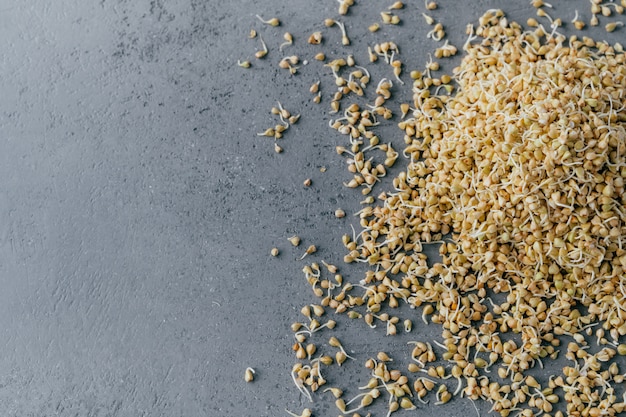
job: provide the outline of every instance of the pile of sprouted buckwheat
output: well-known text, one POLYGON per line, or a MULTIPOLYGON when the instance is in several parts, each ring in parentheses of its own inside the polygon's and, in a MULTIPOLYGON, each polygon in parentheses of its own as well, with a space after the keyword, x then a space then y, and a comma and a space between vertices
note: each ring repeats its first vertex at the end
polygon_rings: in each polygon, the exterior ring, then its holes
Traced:
MULTIPOLYGON (((371 32, 400 23, 403 9, 420 8, 424 24, 433 27, 426 37, 440 43, 422 70, 405 71, 398 44, 387 40, 368 47, 369 64, 379 61, 390 67, 389 77, 374 81, 366 65, 359 65, 352 54, 330 60, 321 52, 311 58, 321 61, 334 78, 328 113, 334 116, 329 125, 347 139, 335 151, 345 159, 352 178, 343 185, 364 194, 364 208, 358 212, 361 228, 343 236, 345 264, 366 263, 368 270, 359 282, 345 282, 338 266, 323 262, 306 263, 302 272, 318 300, 302 308, 300 320, 292 324, 296 362, 290 372, 296 388, 312 404, 299 413, 288 411, 293 416, 312 416, 316 401, 333 401, 340 416, 366 416, 372 403, 384 403, 388 414, 428 404, 444 404, 459 397, 488 402, 492 413, 504 416, 614 416, 626 410, 626 395, 622 386, 626 373, 614 359, 626 353, 626 61, 622 45, 584 37, 585 25, 604 25, 606 32, 620 31, 626 2, 591 0, 587 22, 577 14, 564 23, 550 3, 532 0, 537 15, 522 24, 508 20, 504 10, 491 9, 466 27, 466 43, 452 46, 441 23, 431 15, 439 6, 434 0, 416 6, 395 2, 381 12, 380 21, 368 27, 371 32), (410 364, 399 369, 384 350, 363 362, 370 378, 357 395, 343 395, 349 381, 326 380, 325 369, 354 359, 341 343, 341 333, 329 313, 342 314, 392 335, 410 332, 422 322, 441 327, 441 339, 411 341, 405 349, 410 364), (383 120, 395 119, 406 146, 397 150, 377 136, 374 128, 383 120), (392 181, 393 188, 374 196, 370 193, 397 161, 407 165, 392 181), (535 378, 530 371, 558 358, 567 365, 547 378, 535 378), (449 75, 439 75, 439 61, 460 54, 461 62, 449 75), (411 88, 413 103, 397 103, 392 98, 393 88, 411 88), (438 244, 440 260, 431 263, 423 252, 424 245, 438 244), (407 304, 414 314, 401 319, 395 312, 407 304), (318 342, 323 338, 327 354, 319 354, 313 335, 318 342), (565 36, 564 24, 576 35, 565 36)), ((272 110, 276 124, 257 134, 273 138, 276 152, 284 151, 278 141, 299 118, 279 103, 272 110)), ((285 32, 278 67, 293 75, 305 69, 298 55, 286 53, 294 43, 292 34, 285 32)), ((351 46, 346 24, 341 17, 324 20, 325 31, 340 30, 342 46, 351 46)), ((254 29, 249 35, 261 43, 254 62, 238 62, 246 69, 266 58, 268 46, 254 29)), ((316 46, 324 42, 324 31, 316 31, 305 40, 316 46)), ((309 87, 313 102, 321 103, 320 81, 309 87)), ((346 16, 354 1, 339 1, 338 16, 346 16)), ((257 18, 278 31, 281 20, 257 18)), ((317 250, 311 245, 302 256, 304 261, 317 250)), ((294 236, 288 240, 297 247, 301 238, 294 236)), ((253 381, 253 370, 247 369, 246 380, 253 381)))

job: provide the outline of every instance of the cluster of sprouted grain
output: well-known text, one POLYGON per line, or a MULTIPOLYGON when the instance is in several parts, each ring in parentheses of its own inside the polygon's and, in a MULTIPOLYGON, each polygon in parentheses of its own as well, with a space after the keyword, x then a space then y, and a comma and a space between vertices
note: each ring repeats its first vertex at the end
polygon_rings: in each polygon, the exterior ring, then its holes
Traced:
MULTIPOLYGON (((443 405, 456 396, 488 401, 501 416, 612 416, 626 410, 626 401, 618 387, 626 376, 614 360, 615 355, 626 355, 626 221, 624 186, 626 175, 626 59, 621 45, 563 36, 556 31, 563 24, 544 10, 552 5, 534 0, 538 18, 549 21, 548 30, 534 18, 528 21, 531 31, 507 20, 501 10, 491 10, 481 17, 476 28, 469 25, 463 60, 452 75, 434 76, 440 65, 430 58, 423 71, 411 71, 414 104, 399 104, 408 168, 393 180, 394 191, 378 195, 378 206, 370 193, 400 155, 390 144, 383 144, 372 128, 393 117, 397 104, 391 100, 392 79, 384 78, 370 85, 370 73, 350 55, 327 62, 337 88, 330 103, 330 114, 339 113, 345 99, 362 99, 369 87, 376 93, 372 104, 347 103, 341 116, 330 121, 330 126, 349 138, 349 146, 337 146, 353 176, 345 186, 361 189, 366 207, 359 212, 361 231, 343 237, 346 263, 361 262, 371 267, 359 283, 345 282, 336 265, 312 263, 303 269, 307 282, 321 302, 303 307, 304 322, 294 323, 296 363, 290 372, 297 389, 310 400, 327 381, 322 367, 353 359, 334 335, 327 344, 334 354, 320 353, 312 338, 319 330, 336 328, 335 319, 322 320, 327 309, 363 321, 371 328, 382 322, 388 336, 413 330, 413 321, 395 315, 402 303, 420 311, 422 321, 442 326, 442 341, 410 342, 408 371, 400 371, 384 351, 364 362, 371 378, 351 399, 337 385, 320 391, 332 393, 338 411, 353 415, 385 396, 389 414, 430 400, 443 405), (544 380, 528 371, 559 355, 567 361, 561 372, 544 380), (441 262, 429 264, 422 245, 440 243, 441 262), (381 164, 366 155, 383 152, 381 164)), ((382 60, 389 65, 396 82, 402 85, 400 51, 396 43, 387 40, 368 48, 370 63, 382 60)), ((592 0, 592 27, 599 15, 622 14, 621 6, 592 0)), ((438 42, 446 36, 442 25, 424 13, 427 24, 435 26, 427 36, 438 42)), ((437 59, 453 56, 458 50, 447 41, 434 52, 437 59)), ((343 46, 349 45, 344 24, 327 18, 323 25, 340 27, 343 46)), ((320 45, 323 39, 320 31, 310 36, 309 44, 320 45)), ((382 12, 382 23, 393 23, 395 13, 382 12)), ((577 12, 572 22, 576 30, 585 27, 577 12)), ((319 80, 309 89, 320 102, 319 80)), ((607 31, 616 30, 621 22, 608 22, 607 31)), ((354 2, 342 1, 339 8, 345 12, 354 2)), ((426 3, 426 11, 437 8, 435 2, 426 3)), ((302 258, 317 251, 312 244, 302 258)), ((397 1, 389 10, 403 9, 397 1)), ((321 51, 315 59, 326 62, 321 51)))
POLYGON ((301 115, 292 115, 290 111, 286 109, 278 102, 276 107, 272 107, 271 114, 278 116, 281 121, 273 127, 268 128, 264 131, 256 134, 259 136, 273 137, 275 139, 274 146, 275 153, 282 153, 283 149, 277 142, 277 140, 282 138, 285 131, 289 129, 290 126, 297 123, 301 115))
POLYGON ((570 39, 542 27, 526 32, 517 23, 508 23, 501 11, 490 11, 480 19, 479 27, 471 31, 462 64, 453 71, 458 90, 454 96, 437 96, 419 79, 414 82, 414 116, 400 123, 408 145, 404 152, 411 159, 407 170, 394 179, 395 191, 383 196, 384 204, 362 213, 362 230, 355 241, 348 241, 349 260, 368 262, 376 271, 366 277, 364 300, 371 312, 379 311, 382 303, 400 298, 414 307, 422 307, 432 322, 442 324, 446 360, 460 368, 465 379, 462 394, 472 399, 486 398, 503 416, 518 410, 524 415, 551 411, 561 391, 568 415, 593 416, 621 413, 626 405, 616 394, 613 385, 624 378, 610 358, 626 350, 620 339, 626 334, 626 221, 624 183, 626 176, 626 61, 622 48, 570 39), (572 337, 565 356, 572 362, 543 386, 524 372, 556 354, 562 336, 572 337), (443 261, 427 268, 419 251, 421 245, 449 234, 439 249, 443 261), (601 349, 592 355, 583 334, 594 329, 601 349), (498 383, 488 369, 497 369, 498 383), (490 300, 489 295, 494 293, 501 302, 490 300))

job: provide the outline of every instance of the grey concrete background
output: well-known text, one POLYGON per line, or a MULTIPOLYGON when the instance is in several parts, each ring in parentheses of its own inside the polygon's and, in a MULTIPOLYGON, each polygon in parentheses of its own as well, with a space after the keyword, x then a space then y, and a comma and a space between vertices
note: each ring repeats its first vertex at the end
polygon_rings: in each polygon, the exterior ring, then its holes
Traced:
MULTIPOLYGON (((323 18, 337 16, 337 1, 237 2, 187 0, 13 1, 0 1, 0 415, 10 416, 282 416, 285 408, 299 413, 307 405, 319 416, 338 415, 328 395, 317 395, 313 405, 298 396, 288 374, 293 364, 291 322, 299 319, 300 306, 315 301, 300 272, 304 262, 298 259, 307 245, 316 244, 320 250, 311 259, 342 263, 341 235, 349 232, 362 196, 340 185, 350 176, 333 148, 345 140, 327 127, 329 96, 333 90, 331 74, 317 62, 311 62, 294 78, 276 67, 283 32, 291 31, 297 44, 290 50, 311 61, 318 49, 335 58, 352 50, 358 62, 367 63, 366 45, 387 39, 398 42, 407 69, 421 67, 436 44, 424 38, 428 29, 421 17, 423 2, 407 2, 410 7, 400 13, 405 24, 370 35, 366 29, 391 2, 359 2, 345 19, 353 46, 342 48, 338 30, 323 28, 323 18), (254 135, 275 123, 268 110, 278 101, 303 117, 284 137, 284 154, 274 154, 272 140, 254 135), (252 58, 260 43, 246 38, 250 28, 256 28, 272 50, 264 62, 252 58), (314 106, 307 88, 318 79, 322 80, 323 104, 314 106), (321 29, 327 38, 322 48, 306 45, 306 36, 321 29), (264 27, 253 15, 281 18, 280 28, 264 27), (243 383, 243 371, 249 365, 258 371, 254 384, 243 383), (303 245, 295 250, 285 239, 295 233, 303 237, 303 245), (237 59, 252 59, 250 70, 239 69, 237 59), (336 220, 332 212, 341 206, 349 216, 336 220), (272 259, 268 251, 276 245, 282 252, 272 259), (301 184, 308 177, 314 182, 308 189, 301 184)), ((360 361, 329 370, 329 384, 351 389, 367 380, 362 361, 379 350, 402 354, 407 338, 386 338, 382 331, 366 331, 364 325, 340 320, 337 334, 360 361)), ((523 18, 535 13, 527 2, 490 1, 458 2, 441 0, 435 16, 445 24, 451 41, 460 47, 465 25, 490 7, 503 7, 512 18, 523 18)), ((475 412, 467 400, 457 400, 442 408, 421 407, 416 415, 460 415, 475 412)), ((576 6, 588 19, 589 1, 559 2, 556 14, 569 21, 576 6)), ((379 128, 385 141, 402 144, 393 122, 379 128)), ((436 337, 440 331, 432 325, 415 329, 421 340, 436 337)), ((360 280, 359 268, 341 268, 347 280, 360 280)), ((410 90, 397 88, 396 103, 410 99, 410 90)), ((374 80, 387 73, 382 65, 372 66, 374 80)), ((320 349, 328 351, 328 333, 318 339, 320 349)), ((623 39, 623 30, 618 30, 611 39, 623 39)))

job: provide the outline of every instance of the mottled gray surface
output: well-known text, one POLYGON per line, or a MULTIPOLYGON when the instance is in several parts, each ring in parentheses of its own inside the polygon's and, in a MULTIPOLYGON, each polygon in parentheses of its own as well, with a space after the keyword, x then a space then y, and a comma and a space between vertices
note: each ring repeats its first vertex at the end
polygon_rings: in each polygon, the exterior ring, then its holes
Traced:
MULTIPOLYGON (((300 272, 303 247, 292 249, 284 238, 296 233, 320 249, 314 259, 342 262, 341 234, 347 233, 362 196, 340 186, 349 176, 333 147, 345 141, 325 126, 332 78, 328 70, 313 61, 294 78, 276 67, 282 35, 288 29, 297 41, 292 50, 308 60, 319 49, 304 42, 313 30, 324 30, 327 41, 322 49, 330 56, 345 55, 336 27, 325 31, 321 20, 336 15, 337 1, 237 2, 186 0, 63 0, 4 1, 0 6, 0 336, 0 415, 10 416, 282 416, 285 408, 299 412, 304 407, 288 375, 293 361, 290 325, 303 304, 315 301, 300 272), (303 116, 300 123, 285 135, 283 155, 274 154, 271 140, 254 135, 275 123, 268 110, 278 100, 303 116), (272 50, 266 60, 246 71, 236 66, 237 59, 252 58, 260 43, 246 38, 251 27, 257 28, 272 50), (307 87, 321 78, 324 104, 313 106, 307 87), (261 25, 254 15, 279 16, 285 24, 276 29, 261 25), (258 370, 255 384, 244 384, 242 374, 248 365, 258 370), (339 221, 331 213, 342 206, 350 216, 339 221), (283 251, 277 259, 268 255, 273 245, 283 251), (314 186, 306 189, 301 182, 312 177, 314 186)), ((329 383, 363 383, 367 378, 361 360, 380 350, 404 352, 406 338, 395 340, 365 330, 364 325, 341 322, 343 343, 357 353, 360 362, 329 371, 329 383)), ((409 68, 422 66, 435 43, 423 39, 428 30, 420 16, 423 6, 421 0, 402 13, 405 25, 384 31, 402 47, 402 59, 409 68)), ((465 24, 493 5, 504 5, 514 17, 533 13, 527 2, 442 2, 436 16, 444 22, 454 43, 461 44, 465 24)), ((386 36, 372 36, 365 30, 387 3, 376 6, 363 2, 346 19, 357 61, 366 63, 366 45, 386 36)), ((465 399, 436 410, 443 415, 475 413, 465 399)), ((317 416, 337 415, 327 393, 312 404, 317 416)), ((392 123, 380 130, 386 141, 402 142, 392 123)), ((416 329, 424 340, 440 332, 433 325, 416 329)), ((358 270, 343 268, 346 279, 359 280, 358 270)), ((568 21, 573 15, 573 7, 561 8, 568 21)), ((588 14, 588 1, 578 1, 579 9, 588 14)), ((327 334, 317 339, 322 351, 327 334)), ((406 88, 396 97, 411 97, 406 88)), ((434 412, 421 407, 422 416, 434 412)))

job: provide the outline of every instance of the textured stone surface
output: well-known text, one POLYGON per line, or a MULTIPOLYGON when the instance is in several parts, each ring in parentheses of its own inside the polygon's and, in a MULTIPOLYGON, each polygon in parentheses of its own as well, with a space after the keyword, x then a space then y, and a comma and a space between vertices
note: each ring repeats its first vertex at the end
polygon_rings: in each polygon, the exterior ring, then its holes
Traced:
MULTIPOLYGON (((303 263, 297 260, 309 243, 319 245, 314 259, 342 262, 341 234, 349 233, 362 196, 340 186, 349 176, 334 147, 345 142, 326 126, 332 75, 318 63, 310 62, 295 78, 276 68, 283 31, 291 31, 297 43, 290 51, 310 60, 318 48, 335 57, 346 54, 336 28, 324 29, 323 18, 336 15, 336 1, 228 2, 189 0, 46 1, 36 0, 0 6, 0 92, 0 349, 0 409, 5 416, 280 416, 286 408, 299 412, 307 403, 301 403, 288 374, 293 362, 289 324, 298 319, 301 305, 315 301, 300 272, 303 263), (272 140, 254 135, 275 123, 268 110, 278 100, 303 117, 283 139, 284 154, 274 154, 272 140), (260 32, 272 50, 264 62, 253 60, 259 41, 246 39, 252 26, 260 32), (314 106, 307 87, 321 78, 324 104, 314 106), (264 27, 253 15, 278 16, 285 22, 281 28, 264 27), (324 48, 306 45, 306 37, 315 30, 325 30, 324 48), (248 365, 258 370, 255 383, 245 385, 242 374, 248 365), (292 248, 285 239, 296 233, 304 239, 300 248, 292 248), (236 66, 237 59, 252 58, 253 68, 246 71, 236 66), (342 220, 332 216, 338 206, 349 214, 342 220), (276 259, 268 255, 274 245, 282 251, 276 259), (303 187, 304 178, 312 178, 313 186, 303 187)), ((384 30, 402 47, 402 59, 409 68, 422 66, 435 43, 423 39, 428 30, 420 15, 422 2, 403 12, 404 26, 384 30)), ((513 17, 533 14, 527 2, 482 1, 453 4, 443 1, 437 15, 448 28, 453 43, 462 44, 464 25, 490 7, 505 5, 513 17)), ((343 324, 343 343, 364 358, 380 350, 405 352, 405 339, 388 339, 379 332, 366 341, 363 326, 343 324)), ((386 5, 372 6, 362 2, 346 20, 358 62, 366 63, 366 46, 377 39, 365 29, 386 5)), ((361 383, 368 378, 359 364, 329 371, 339 381, 361 383)), ((450 416, 474 410, 464 399, 437 411, 450 416)), ((315 403, 318 417, 337 415, 330 399, 315 403)), ((385 141, 402 144, 397 129, 391 124, 380 129, 385 141)), ((440 330, 422 326, 418 338, 432 338, 440 330)), ((343 269, 348 279, 359 280, 357 269, 343 269)), ((390 76, 380 64, 374 74, 390 76)), ((588 2, 580 1, 580 10, 588 13, 588 2)), ((318 340, 322 349, 327 335, 318 340)))

